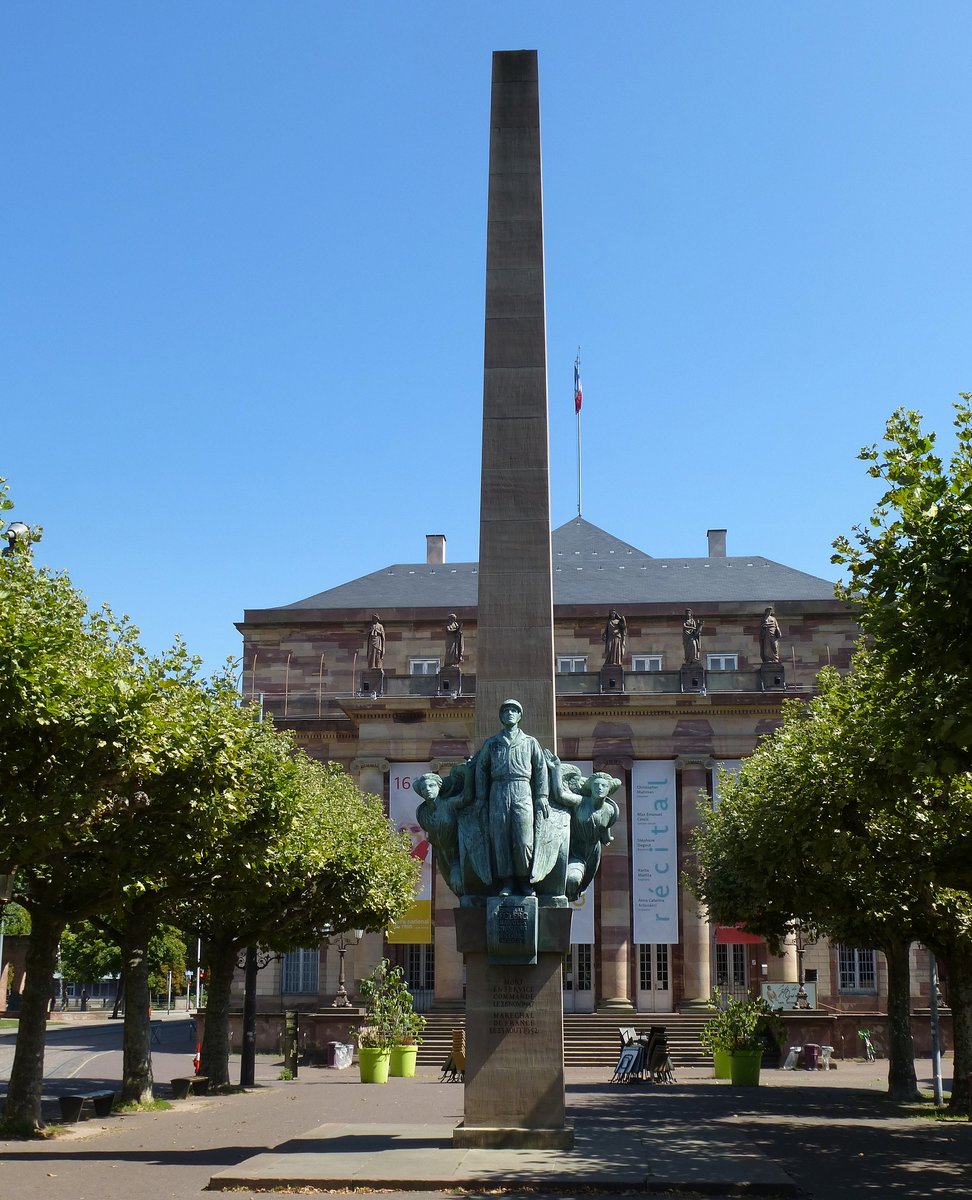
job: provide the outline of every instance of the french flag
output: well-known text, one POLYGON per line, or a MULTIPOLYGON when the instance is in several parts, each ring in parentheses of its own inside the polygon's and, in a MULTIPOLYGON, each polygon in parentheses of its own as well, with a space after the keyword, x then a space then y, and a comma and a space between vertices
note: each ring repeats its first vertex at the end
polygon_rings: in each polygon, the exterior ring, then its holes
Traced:
POLYGON ((582 385, 579 370, 579 359, 574 363, 574 394, 575 414, 579 414, 581 410, 583 398, 582 385))

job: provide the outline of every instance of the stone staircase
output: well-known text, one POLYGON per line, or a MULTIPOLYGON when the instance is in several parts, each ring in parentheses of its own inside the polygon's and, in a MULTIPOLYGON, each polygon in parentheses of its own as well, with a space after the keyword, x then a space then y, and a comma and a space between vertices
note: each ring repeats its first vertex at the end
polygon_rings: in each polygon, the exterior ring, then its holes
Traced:
MULTIPOLYGON (((620 1051, 619 1028, 632 1026, 640 1032, 647 1032, 650 1025, 664 1025, 674 1066, 705 1065, 712 1060, 699 1044, 699 1035, 708 1017, 706 1013, 694 1014, 669 1013, 665 1014, 600 1012, 596 1013, 564 1014, 565 1066, 614 1069, 620 1051)), ((418 1055, 419 1066, 441 1067, 451 1051, 452 1031, 465 1023, 464 1005, 458 1003, 447 1007, 438 1005, 425 1015, 427 1023, 418 1055)))

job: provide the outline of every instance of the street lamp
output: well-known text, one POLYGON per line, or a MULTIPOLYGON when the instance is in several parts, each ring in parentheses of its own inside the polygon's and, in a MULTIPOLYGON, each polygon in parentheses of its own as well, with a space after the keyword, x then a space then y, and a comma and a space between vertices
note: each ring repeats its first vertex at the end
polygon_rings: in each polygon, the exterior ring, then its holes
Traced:
POLYGON ((333 941, 329 939, 330 944, 334 944, 339 954, 339 979, 337 993, 331 1007, 352 1007, 346 988, 345 973, 345 956, 348 948, 358 944, 364 936, 364 931, 360 928, 347 932, 341 932, 333 941))
POLYGON ((2 551, 3 556, 12 556, 15 552, 15 546, 18 541, 22 542, 27 540, 30 533, 30 528, 24 522, 16 521, 8 525, 4 535, 7 540, 8 544, 2 551))
POLYGON ((807 1010, 811 1007, 805 985, 804 958, 807 943, 804 938, 802 922, 799 918, 792 922, 793 933, 798 963, 798 991, 794 1007, 799 1010, 807 1010))

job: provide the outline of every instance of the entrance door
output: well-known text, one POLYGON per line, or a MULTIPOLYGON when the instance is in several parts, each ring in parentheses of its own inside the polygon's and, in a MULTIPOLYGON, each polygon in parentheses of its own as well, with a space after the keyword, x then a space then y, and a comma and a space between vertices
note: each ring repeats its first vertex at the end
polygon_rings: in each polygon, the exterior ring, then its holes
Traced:
POLYGON ((643 1012, 672 1012, 672 997, 669 946, 665 944, 642 944, 638 946, 639 954, 639 983, 637 999, 637 1010, 643 1012))
POLYGON ((749 994, 748 953, 752 947, 742 944, 724 944, 716 943, 716 986, 724 993, 740 999, 746 999, 749 994))
POLYGON ((565 1012, 594 1012, 594 1002, 592 956, 592 947, 588 944, 572 944, 563 961, 563 1006, 565 1012))
POLYGON ((405 946, 403 969, 405 979, 413 998, 414 1009, 418 1012, 428 1011, 431 1007, 434 991, 434 944, 410 944, 405 946))

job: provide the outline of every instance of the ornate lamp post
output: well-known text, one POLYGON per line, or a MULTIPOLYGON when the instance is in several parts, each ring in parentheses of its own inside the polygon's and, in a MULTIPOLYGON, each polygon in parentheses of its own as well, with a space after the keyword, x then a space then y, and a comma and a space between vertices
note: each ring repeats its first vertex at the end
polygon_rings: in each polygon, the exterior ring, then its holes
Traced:
POLYGON ((798 991, 794 1007, 799 1010, 807 1010, 811 1008, 805 984, 804 957, 807 943, 803 936, 802 920, 796 919, 792 925, 798 964, 798 991))
POLYGON ((334 939, 329 939, 329 944, 335 945, 339 956, 339 979, 337 992, 331 1007, 351 1007, 351 1002, 346 989, 345 970, 345 956, 349 947, 357 945, 364 936, 364 932, 361 928, 341 933, 334 939))

